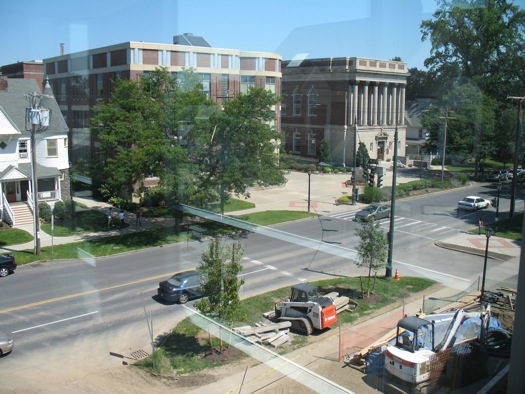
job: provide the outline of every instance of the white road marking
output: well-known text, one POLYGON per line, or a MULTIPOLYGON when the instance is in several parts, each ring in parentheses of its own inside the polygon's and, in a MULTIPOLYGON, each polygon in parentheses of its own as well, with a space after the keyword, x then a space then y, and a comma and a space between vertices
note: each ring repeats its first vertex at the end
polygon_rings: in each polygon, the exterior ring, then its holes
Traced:
POLYGON ((27 328, 11 332, 14 333, 12 334, 31 330, 37 328, 44 327, 50 325, 59 323, 84 317, 87 316, 98 313, 98 311, 93 311, 95 312, 92 312, 81 315, 76 316, 47 323, 27 328))

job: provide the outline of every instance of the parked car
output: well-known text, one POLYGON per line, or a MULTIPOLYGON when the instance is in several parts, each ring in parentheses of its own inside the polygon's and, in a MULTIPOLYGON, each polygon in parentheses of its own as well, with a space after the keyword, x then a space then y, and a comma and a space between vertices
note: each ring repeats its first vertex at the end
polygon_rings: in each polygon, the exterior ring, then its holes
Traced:
POLYGON ((188 300, 201 297, 200 289, 202 278, 201 274, 196 270, 190 270, 188 271, 178 272, 165 281, 159 282, 158 295, 162 300, 172 303, 177 302, 184 305, 188 300))
POLYGON ((487 176, 487 180, 492 181, 505 181, 512 178, 512 173, 508 170, 494 170, 487 176))
POLYGON ((467 196, 462 200, 458 202, 458 209, 473 210, 475 210, 487 208, 491 205, 491 201, 477 196, 467 196))
POLYGON ((10 273, 14 272, 17 267, 15 257, 11 254, 3 254, 5 255, 0 255, 0 277, 5 277, 9 275, 10 273))
POLYGON ((362 210, 357 212, 355 216, 355 221, 363 221, 376 220, 384 218, 389 218, 391 214, 391 207, 384 205, 371 205, 362 210))
POLYGON ((12 337, 8 334, 2 332, 1 334, 0 332, 0 356, 3 356, 10 353, 13 349, 14 345, 14 341, 12 337))

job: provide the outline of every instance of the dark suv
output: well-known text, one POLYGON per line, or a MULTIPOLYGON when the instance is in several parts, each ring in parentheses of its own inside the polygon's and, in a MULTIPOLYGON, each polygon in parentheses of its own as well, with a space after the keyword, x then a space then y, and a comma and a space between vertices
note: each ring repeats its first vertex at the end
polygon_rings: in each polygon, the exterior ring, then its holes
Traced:
POLYGON ((181 304, 186 303, 189 299, 201 297, 203 296, 200 292, 201 280, 201 274, 195 270, 187 271, 176 273, 167 280, 159 283, 158 296, 163 300, 170 303, 177 302, 181 304))
POLYGON ((12 273, 17 267, 16 263, 15 258, 12 254, 3 254, 5 255, 0 255, 0 277, 5 277, 9 275, 9 273, 12 273))

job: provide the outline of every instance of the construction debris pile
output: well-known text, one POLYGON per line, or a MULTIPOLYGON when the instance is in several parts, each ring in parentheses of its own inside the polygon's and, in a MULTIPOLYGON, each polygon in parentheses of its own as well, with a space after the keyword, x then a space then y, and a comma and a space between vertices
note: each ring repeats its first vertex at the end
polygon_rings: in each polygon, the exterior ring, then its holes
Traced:
POLYGON ((274 323, 269 321, 256 324, 255 326, 245 326, 234 328, 232 329, 237 333, 244 336, 248 341, 270 346, 276 348, 290 342, 291 340, 289 333, 291 325, 291 322, 284 322, 274 323))

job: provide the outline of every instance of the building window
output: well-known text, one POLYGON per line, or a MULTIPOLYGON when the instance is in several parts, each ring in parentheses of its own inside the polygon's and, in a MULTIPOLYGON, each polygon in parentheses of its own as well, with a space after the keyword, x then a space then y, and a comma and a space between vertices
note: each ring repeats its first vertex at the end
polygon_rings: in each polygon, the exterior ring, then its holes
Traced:
POLYGON ((370 149, 369 149, 372 153, 374 145, 373 143, 372 143, 370 143, 370 149))
POLYGON ((28 158, 28 144, 29 140, 19 140, 18 143, 19 158, 28 158))
POLYGON ((58 157, 57 139, 48 139, 46 140, 47 150, 47 157, 58 157))
POLYGON ((294 132, 293 135, 292 147, 292 151, 296 153, 300 153, 301 149, 301 136, 300 132, 294 132))
POLYGON ((211 87, 210 89, 211 83, 211 74, 204 73, 202 74, 201 75, 201 81, 203 86, 202 91, 204 93, 209 97, 211 92, 210 93, 211 87))
POLYGON ((313 87, 309 89, 308 94, 308 116, 316 116, 317 114, 317 100, 318 94, 317 96, 317 92, 313 87))
POLYGON ((286 94, 282 94, 281 103, 281 115, 287 115, 287 103, 288 95, 286 94))
POLYGON ((309 132, 308 135, 308 155, 315 155, 316 153, 316 140, 315 133, 313 132, 309 132))
POLYGON ((229 97, 229 74, 222 74, 221 81, 221 97, 224 99, 228 99, 229 97))
POLYGON ((301 94, 299 89, 297 88, 296 88, 293 93, 293 115, 298 116, 296 115, 301 115, 301 94))
POLYGON ((271 93, 275 94, 276 92, 275 81, 275 77, 266 77, 266 84, 265 89, 270 91, 271 93))
POLYGON ((101 74, 97 74, 97 98, 102 98, 103 96, 103 75, 101 74))
POLYGON ((241 93, 246 94, 247 94, 249 89, 256 86, 256 80, 255 76, 241 76, 241 84, 240 89, 241 93))

